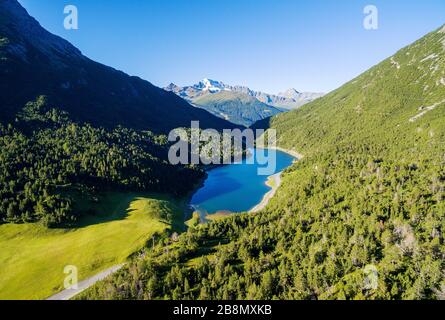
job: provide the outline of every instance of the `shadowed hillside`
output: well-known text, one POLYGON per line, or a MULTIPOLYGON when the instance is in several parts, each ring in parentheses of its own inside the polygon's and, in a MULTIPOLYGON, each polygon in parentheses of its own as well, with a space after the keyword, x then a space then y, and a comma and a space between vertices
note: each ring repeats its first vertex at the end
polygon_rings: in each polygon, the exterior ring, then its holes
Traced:
POLYGON ((202 128, 213 128, 217 129, 232 128, 233 125, 202 110, 194 108, 173 93, 167 92, 137 77, 132 77, 114 69, 95 62, 82 55, 80 51, 68 42, 48 32, 20 6, 16 0, 1 0, 0 7, 0 119, 4 123, 14 120, 16 114, 26 102, 31 101, 42 95, 46 95, 53 104, 70 113, 74 120, 107 127, 113 127, 120 125, 137 129, 165 133, 176 127, 190 127, 191 120, 200 120, 202 128))

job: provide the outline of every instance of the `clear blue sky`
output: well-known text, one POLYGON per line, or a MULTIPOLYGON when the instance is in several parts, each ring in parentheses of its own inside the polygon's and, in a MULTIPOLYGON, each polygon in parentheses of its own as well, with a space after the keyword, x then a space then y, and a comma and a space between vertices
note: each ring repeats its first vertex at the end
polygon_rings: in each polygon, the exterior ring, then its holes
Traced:
POLYGON ((181 85, 192 84, 205 77, 223 81, 229 84, 247 85, 254 89, 274 93, 293 87, 302 91, 331 91, 418 38, 445 23, 445 0, 306 0, 121 0, 19 0, 29 13, 35 17, 50 31, 67 39, 92 59, 148 80, 158 86, 164 86, 172 82, 181 85), (363 28, 363 8, 369 4, 376 5, 379 9, 380 28, 376 31, 368 31, 363 28), (69 4, 77 5, 79 12, 79 30, 66 31, 63 27, 63 8, 69 4))

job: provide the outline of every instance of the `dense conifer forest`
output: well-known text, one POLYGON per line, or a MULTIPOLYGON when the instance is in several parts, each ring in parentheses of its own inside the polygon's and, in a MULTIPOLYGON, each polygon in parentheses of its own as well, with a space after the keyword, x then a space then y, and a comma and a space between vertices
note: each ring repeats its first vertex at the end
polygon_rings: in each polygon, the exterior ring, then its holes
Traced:
MULTIPOLYGON (((61 274, 47 253, 55 254, 66 266, 73 252, 82 257, 88 252, 94 258, 107 250, 120 256, 96 260, 85 257, 84 269, 92 273, 115 263, 128 262, 122 269, 80 294, 77 299, 305 299, 445 299, 445 26, 431 33, 329 94, 299 109, 260 121, 253 128, 276 129, 278 147, 305 156, 283 172, 281 185, 265 209, 256 213, 238 213, 204 224, 196 214, 187 222, 188 230, 182 223, 185 200, 206 175, 202 165, 172 165, 167 159, 171 144, 165 135, 173 129, 188 127, 192 120, 201 120, 201 128, 231 129, 240 127, 214 116, 147 82, 92 61, 66 41, 47 32, 14 0, 0 0, 0 224, 6 253, 0 260, 8 269, 0 275, 5 284, 13 278, 11 291, 30 290, 24 276, 36 278, 43 273, 53 279, 61 274), (12 259, 27 243, 39 258, 12 259), (116 228, 120 228, 119 238, 124 257, 108 240, 116 235, 116 228), (93 225, 106 225, 104 229, 92 230, 79 223, 84 216, 93 225), (126 247, 128 230, 133 230, 140 229, 133 244, 126 247), (64 241, 64 258, 57 247, 62 237, 64 241), (76 228, 78 237, 66 238, 76 228), (103 215, 93 211, 94 207, 102 207, 103 215), (96 240, 93 251, 88 239, 96 240), (106 206, 96 206, 103 199, 106 206)), ((60 289, 63 284, 48 284, 44 295, 60 289)), ((40 290, 41 278, 33 284, 33 290, 40 290)), ((195 131, 186 129, 187 143, 195 131)))
POLYGON ((204 176, 204 172, 198 168, 170 165, 167 158, 168 150, 167 138, 147 131, 138 131, 122 127, 113 129, 95 128, 88 124, 81 124, 71 121, 68 113, 50 107, 45 97, 39 97, 37 101, 28 103, 18 115, 14 123, 0 127, 0 204, 0 222, 31 222, 40 221, 48 226, 75 223, 81 215, 90 212, 79 212, 74 205, 76 201, 94 201, 96 192, 115 191, 137 191, 167 193, 177 196, 183 196, 190 192, 198 181, 204 176))
POLYGON ((339 89, 299 110, 277 116, 267 121, 266 126, 277 129, 279 146, 302 153, 306 156, 285 172, 282 185, 267 208, 256 214, 242 214, 205 225, 196 225, 177 239, 165 239, 141 258, 135 259, 123 270, 84 293, 80 298, 131 299, 440 299, 445 297, 445 202, 445 26, 409 46, 339 89))

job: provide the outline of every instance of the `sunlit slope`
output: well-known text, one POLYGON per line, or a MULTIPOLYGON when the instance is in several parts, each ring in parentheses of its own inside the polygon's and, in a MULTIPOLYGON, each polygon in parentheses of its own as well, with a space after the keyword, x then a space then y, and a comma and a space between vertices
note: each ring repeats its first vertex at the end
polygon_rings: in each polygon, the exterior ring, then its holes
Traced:
POLYGON ((272 126, 278 130, 280 146, 293 148, 307 155, 354 142, 371 142, 393 151, 406 150, 413 147, 412 152, 418 152, 428 144, 434 144, 443 141, 445 105, 445 29, 441 28, 404 49, 332 93, 296 111, 274 117, 271 122, 272 126))
POLYGON ((301 282, 294 284, 293 298, 309 298, 314 295, 320 299, 427 299, 443 297, 445 292, 444 271, 445 186, 445 28, 441 28, 409 46, 339 89, 300 110, 273 118, 270 125, 278 131, 280 146, 302 152, 306 157, 284 176, 283 183, 276 196, 271 202, 267 211, 278 219, 267 228, 281 234, 279 239, 286 239, 286 254, 297 258, 294 264, 301 282), (368 288, 365 270, 367 266, 378 273, 376 287, 368 288))
POLYGON ((92 276, 112 266, 122 263, 133 253, 146 245, 153 235, 162 233, 171 227, 172 221, 177 228, 182 218, 183 212, 178 204, 166 197, 140 196, 136 194, 124 194, 112 193, 103 198, 97 209, 103 214, 99 217, 91 217, 83 221, 86 226, 72 229, 47 229, 38 224, 27 224, 19 225, 9 224, 0 226, 0 299, 43 299, 63 289, 63 283, 66 276, 63 272, 66 265, 73 265, 78 268, 79 280, 92 276))

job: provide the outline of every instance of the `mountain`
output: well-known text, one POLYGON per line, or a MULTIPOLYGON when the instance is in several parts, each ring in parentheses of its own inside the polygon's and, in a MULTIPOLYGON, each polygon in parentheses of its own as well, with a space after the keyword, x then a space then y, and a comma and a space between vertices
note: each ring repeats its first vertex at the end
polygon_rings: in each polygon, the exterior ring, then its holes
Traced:
POLYGON ((249 127, 254 123, 265 118, 267 118, 282 112, 282 110, 276 108, 263 103, 255 98, 245 94, 233 91, 227 91, 223 90, 212 94, 204 95, 194 99, 192 103, 196 106, 206 110, 213 114, 221 117, 233 123, 249 127))
POLYGON ((284 111, 283 109, 279 109, 270 105, 265 104, 254 97, 253 94, 249 94, 248 88, 245 90, 240 87, 228 86, 221 82, 209 79, 205 79, 194 85, 187 87, 180 87, 172 83, 164 89, 170 91, 185 99, 195 106, 211 113, 216 116, 220 117, 235 124, 248 127, 258 121, 272 116, 284 111))
POLYGON ((276 105, 280 107, 290 109, 294 109, 304 105, 317 99, 325 95, 321 93, 299 92, 295 88, 291 88, 284 92, 280 93, 276 96, 271 97, 266 99, 277 100, 271 104, 276 105), (284 101, 280 98, 286 98, 284 101))
POLYGON ((216 93, 229 89, 221 82, 217 81, 208 79, 204 79, 204 80, 198 83, 199 84, 195 87, 203 92, 216 93))
POLYGON ((154 192, 182 197, 188 194, 205 174, 202 168, 170 164, 168 160, 170 145, 165 136, 170 130, 179 127, 189 127, 192 120, 199 120, 201 128, 227 129, 238 127, 201 109, 194 107, 176 95, 154 86, 148 82, 90 60, 68 42, 48 32, 39 25, 16 0, 0 0, 0 213, 0 223, 27 223, 38 222, 50 227, 65 227, 75 225, 86 216, 98 213, 85 207, 79 208, 82 203, 95 203, 102 193, 154 192))
POLYGON ((322 96, 325 94, 319 93, 301 93, 294 89, 290 89, 286 92, 282 94, 274 95, 250 89, 249 87, 236 85, 235 86, 227 85, 222 82, 209 79, 206 78, 194 85, 190 86, 181 87, 174 84, 171 84, 165 88, 168 91, 174 92, 181 97, 193 103, 194 99, 204 95, 218 93, 222 91, 231 91, 248 95, 267 105, 277 108, 289 110, 297 108, 322 96))
POLYGON ((209 79, 207 78, 192 86, 180 87, 172 83, 164 89, 167 91, 173 92, 182 98, 188 101, 192 104, 208 111, 217 116, 239 125, 249 126, 258 121, 288 110, 297 108, 322 96, 322 94, 314 93, 300 93, 294 89, 290 89, 282 95, 277 96, 251 90, 250 88, 243 86, 235 86, 227 85, 222 82, 209 79))
POLYGON ((283 147, 297 149, 306 154, 312 154, 333 146, 337 147, 340 142, 345 145, 357 141, 383 145, 389 150, 398 150, 405 153, 408 149, 400 149, 401 146, 414 148, 411 151, 435 147, 434 143, 438 143, 444 128, 441 124, 445 107, 445 29, 443 28, 428 35, 394 55, 337 90, 301 109, 273 118, 269 125, 279 130, 279 141, 283 147), (433 131, 433 124, 438 125, 433 131), (300 122, 298 126, 293 125, 300 122))
POLYGON ((124 271, 86 293, 85 298, 139 299, 143 297, 158 298, 215 299, 281 299, 288 300, 297 299, 320 300, 342 299, 399 300, 442 299, 445 295, 445 143, 445 25, 400 51, 333 92, 297 110, 280 114, 260 124, 277 130, 278 147, 305 154, 303 158, 283 173, 281 187, 264 211, 253 214, 237 215, 197 228, 193 228, 168 250, 161 244, 145 257, 147 267, 139 269, 137 274, 129 271, 144 263, 136 260, 124 271), (174 253, 177 264, 168 259, 172 251, 188 242, 194 240, 195 248, 174 253), (138 283, 149 283, 139 292, 138 283), (212 246, 223 241, 223 246, 212 246))
POLYGON ((15 0, 1 0, 0 5, 0 100, 2 107, 0 111, 0 121, 5 122, 13 121, 17 113, 27 101, 32 101, 41 95, 47 96, 52 105, 57 105, 61 109, 70 113, 73 120, 89 123, 96 126, 113 127, 119 125, 162 133, 166 133, 177 127, 189 127, 192 120, 200 120, 202 128, 213 128, 217 129, 232 128, 233 125, 200 109, 195 108, 173 94, 156 87, 150 83, 137 77, 133 77, 109 67, 93 61, 84 56, 78 49, 65 40, 46 31, 36 20, 29 16, 25 9, 15 0))

